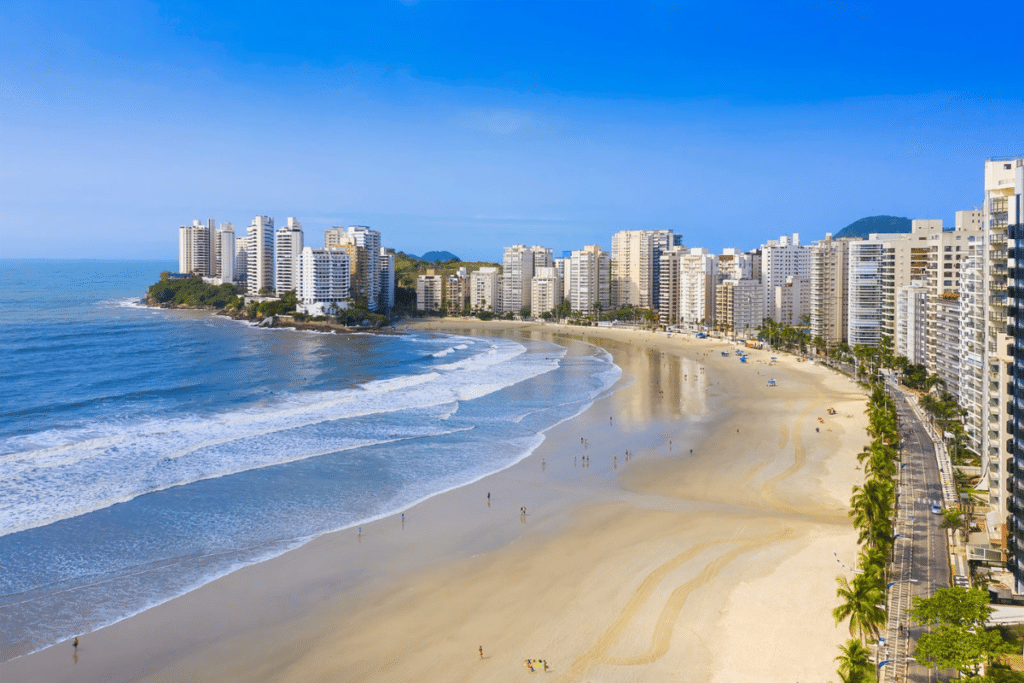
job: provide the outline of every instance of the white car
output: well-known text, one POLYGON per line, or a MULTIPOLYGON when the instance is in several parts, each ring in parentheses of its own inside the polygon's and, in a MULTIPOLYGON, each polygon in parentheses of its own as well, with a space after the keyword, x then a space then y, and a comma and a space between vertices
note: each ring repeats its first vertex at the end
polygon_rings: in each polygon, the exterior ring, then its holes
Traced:
POLYGON ((936 514, 938 515, 943 514, 943 512, 942 508, 938 505, 933 504, 932 506, 931 504, 931 512, 932 514, 936 514))

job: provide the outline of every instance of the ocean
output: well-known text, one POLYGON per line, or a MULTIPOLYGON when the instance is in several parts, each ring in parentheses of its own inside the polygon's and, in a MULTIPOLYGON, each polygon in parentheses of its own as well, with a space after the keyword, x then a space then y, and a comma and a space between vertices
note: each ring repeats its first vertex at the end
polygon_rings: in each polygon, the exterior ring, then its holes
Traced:
POLYGON ((259 328, 208 312, 150 309, 138 301, 163 270, 176 270, 177 262, 5 260, 0 261, 0 386, 0 662, 139 613, 240 568, 279 555, 320 535, 395 514, 426 498, 478 480, 521 461, 543 441, 544 430, 583 411, 616 382, 622 373, 602 349, 580 355, 548 342, 413 332, 398 335, 334 334, 259 328))

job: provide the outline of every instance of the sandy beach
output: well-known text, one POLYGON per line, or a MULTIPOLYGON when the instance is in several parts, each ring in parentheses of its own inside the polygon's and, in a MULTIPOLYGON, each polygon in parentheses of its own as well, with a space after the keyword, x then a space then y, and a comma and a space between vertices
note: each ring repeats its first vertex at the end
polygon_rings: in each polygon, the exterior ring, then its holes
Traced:
POLYGON ((0 665, 2 681, 526 681, 538 676, 555 681, 771 682, 834 680, 836 648, 849 634, 831 620, 837 577, 855 560, 857 536, 846 513, 851 486, 862 481, 855 456, 867 442, 864 392, 845 376, 782 353, 771 367, 767 351, 751 350, 749 363, 740 363, 726 342, 627 330, 450 320, 416 323, 419 329, 552 340, 583 354, 596 345, 610 352, 624 373, 615 390, 578 416, 549 430, 543 444, 529 457, 505 471, 426 501, 398 517, 325 536, 270 561, 250 566, 113 626, 82 636, 77 654, 68 642, 0 665), (525 659, 546 660, 549 671, 529 672, 525 659))

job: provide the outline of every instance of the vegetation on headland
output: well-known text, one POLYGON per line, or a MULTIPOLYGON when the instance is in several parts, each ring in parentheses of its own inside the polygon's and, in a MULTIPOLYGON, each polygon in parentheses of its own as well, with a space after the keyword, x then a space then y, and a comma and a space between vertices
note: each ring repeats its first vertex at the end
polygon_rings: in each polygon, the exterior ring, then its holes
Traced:
POLYGON ((332 328, 345 328, 376 329, 386 324, 389 320, 387 316, 370 311, 363 300, 352 301, 347 308, 337 308, 331 315, 312 316, 297 312, 298 299, 294 291, 285 292, 276 298, 271 290, 265 288, 260 293, 266 300, 245 302, 244 293, 237 285, 227 283, 220 285, 207 284, 201 277, 171 278, 169 270, 161 273, 161 279, 149 288, 145 300, 151 305, 170 307, 215 309, 235 319, 258 321, 286 316, 285 324, 307 324, 332 328))
POLYGON ((217 285, 208 284, 199 277, 179 278, 171 279, 169 270, 160 274, 160 280, 149 287, 146 300, 154 304, 170 306, 195 307, 204 307, 218 309, 240 301, 241 290, 236 285, 228 283, 217 285))

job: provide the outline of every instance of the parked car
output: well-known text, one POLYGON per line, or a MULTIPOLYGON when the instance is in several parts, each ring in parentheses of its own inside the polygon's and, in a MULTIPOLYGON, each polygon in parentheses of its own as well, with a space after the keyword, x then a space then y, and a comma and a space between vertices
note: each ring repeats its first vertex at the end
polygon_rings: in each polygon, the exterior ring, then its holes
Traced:
POLYGON ((933 504, 932 506, 931 504, 931 513, 939 515, 943 514, 943 512, 942 508, 938 505, 933 504))

